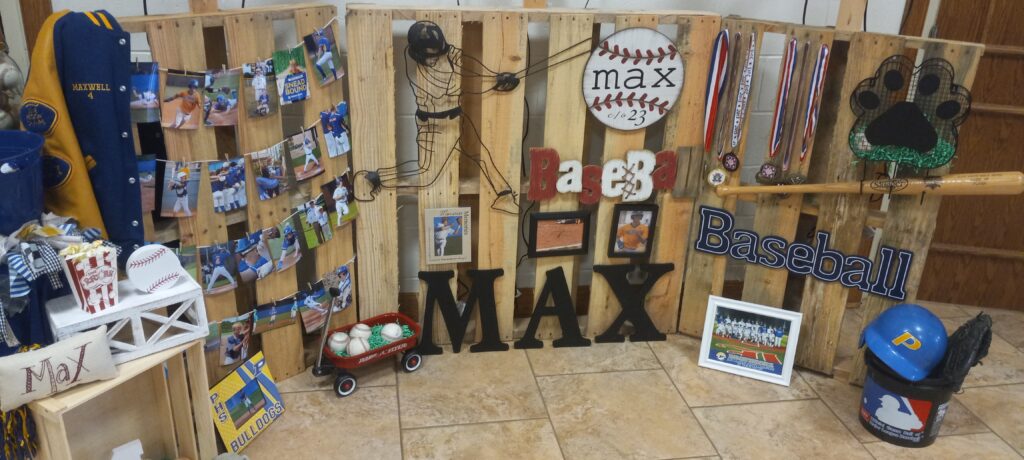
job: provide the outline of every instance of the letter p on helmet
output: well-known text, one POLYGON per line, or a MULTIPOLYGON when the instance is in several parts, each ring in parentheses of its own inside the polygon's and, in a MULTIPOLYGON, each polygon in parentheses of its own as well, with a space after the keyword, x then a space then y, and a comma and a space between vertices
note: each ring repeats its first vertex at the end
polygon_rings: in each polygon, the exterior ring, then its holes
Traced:
POLYGON ((896 337, 891 341, 894 346, 904 346, 911 350, 918 350, 921 346, 921 342, 908 331, 896 337))

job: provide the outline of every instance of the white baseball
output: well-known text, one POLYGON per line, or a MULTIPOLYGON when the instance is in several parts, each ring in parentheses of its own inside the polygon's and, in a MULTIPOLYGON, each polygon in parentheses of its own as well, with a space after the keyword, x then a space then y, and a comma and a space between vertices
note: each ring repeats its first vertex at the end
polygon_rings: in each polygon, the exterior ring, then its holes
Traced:
POLYGON ((339 355, 346 350, 348 345, 350 341, 348 334, 344 332, 336 332, 330 337, 329 342, 329 347, 334 353, 339 355))
POLYGON ((401 327, 398 323, 388 323, 383 326, 380 333, 381 337, 389 343, 394 342, 401 339, 403 335, 403 331, 401 327))
POLYGON ((358 323, 350 329, 349 334, 351 338, 367 338, 371 335, 371 331, 370 327, 362 323, 358 323))
POLYGON ((10 129, 14 127, 15 123, 15 119, 8 113, 0 109, 0 129, 10 129))
POLYGON ((362 354, 370 350, 370 346, 366 338, 360 337, 351 337, 349 342, 347 346, 347 352, 349 356, 354 356, 362 354))
POLYGON ((0 63, 0 84, 4 88, 8 89, 17 87, 21 82, 22 76, 20 71, 12 65, 8 63, 0 63))
POLYGON ((592 115, 607 126, 622 130, 635 130, 647 127, 664 117, 677 101, 682 88, 684 68, 680 52, 671 39, 653 29, 643 28, 628 28, 615 33, 599 43, 592 52, 585 68, 583 79, 583 97, 592 115))
POLYGON ((172 287, 186 274, 173 250, 161 245, 154 244, 141 247, 133 252, 126 262, 126 270, 129 279, 138 290, 149 293, 172 287))

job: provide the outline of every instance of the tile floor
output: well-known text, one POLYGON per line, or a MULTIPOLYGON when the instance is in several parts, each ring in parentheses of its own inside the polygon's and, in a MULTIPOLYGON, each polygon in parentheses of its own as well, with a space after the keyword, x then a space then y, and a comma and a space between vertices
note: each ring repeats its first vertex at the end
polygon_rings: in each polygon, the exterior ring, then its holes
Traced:
MULTIPOLYGON (((879 441, 861 427, 856 416, 861 389, 813 372, 796 371, 788 388, 697 367, 698 339, 671 335, 666 342, 599 344, 586 348, 543 349, 471 354, 466 351, 426 357, 422 368, 415 373, 396 372, 391 361, 359 370, 359 390, 345 400, 334 397, 330 378, 317 379, 306 373, 280 383, 287 412, 244 452, 253 459, 341 458, 364 459, 551 459, 684 458, 786 459, 803 458, 879 459, 926 458, 1023 459, 1024 446, 1024 313, 993 311, 996 332, 989 358, 969 376, 962 393, 954 397, 936 443, 925 449, 901 448, 879 441)), ((926 303, 952 329, 980 310, 972 307, 926 303)), ((859 316, 851 309, 844 325, 843 346, 855 345, 859 316)))

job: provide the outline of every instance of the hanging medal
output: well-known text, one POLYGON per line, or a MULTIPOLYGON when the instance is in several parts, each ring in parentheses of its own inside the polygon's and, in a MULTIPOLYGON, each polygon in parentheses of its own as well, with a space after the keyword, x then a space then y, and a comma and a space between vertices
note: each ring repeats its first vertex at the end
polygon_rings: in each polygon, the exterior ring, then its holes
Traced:
POLYGON ((800 157, 800 162, 803 162, 808 152, 809 145, 813 138, 817 124, 822 96, 825 76, 827 70, 830 52, 829 47, 823 43, 820 47, 809 88, 806 112, 804 119, 804 128, 800 157))
POLYGON ((756 33, 751 34, 747 53, 738 88, 736 104, 734 112, 731 137, 730 142, 731 150, 721 158, 724 167, 730 171, 736 171, 739 167, 739 159, 735 152, 738 146, 742 136, 742 128, 748 106, 756 55, 756 33))
POLYGON ((782 72, 777 91, 776 103, 771 126, 768 153, 768 159, 761 167, 756 177, 757 181, 761 183, 776 183, 777 179, 781 172, 778 164, 774 161, 781 147, 784 126, 785 107, 797 62, 797 41, 794 37, 787 45, 782 72))
POLYGON ((805 74, 806 66, 809 59, 809 43, 805 43, 797 58, 800 63, 795 90, 798 99, 794 101, 794 109, 790 117, 790 131, 787 136, 789 140, 786 145, 783 155, 782 169, 784 173, 789 171, 796 137, 796 125, 798 113, 796 109, 799 102, 799 92, 803 84, 803 77, 805 74))
POLYGON ((716 38, 712 51, 712 57, 708 73, 706 92, 706 102, 704 122, 704 129, 705 133, 704 142, 705 153, 710 151, 713 139, 715 119, 727 76, 728 71, 729 33, 727 29, 723 29, 716 38))

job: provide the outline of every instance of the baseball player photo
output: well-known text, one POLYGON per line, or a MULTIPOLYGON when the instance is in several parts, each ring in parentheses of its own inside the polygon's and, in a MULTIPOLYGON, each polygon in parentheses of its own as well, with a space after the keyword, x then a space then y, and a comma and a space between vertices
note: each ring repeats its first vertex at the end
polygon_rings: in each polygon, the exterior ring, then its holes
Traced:
POLYGON ((189 163, 181 162, 167 162, 164 169, 163 194, 161 208, 161 216, 173 218, 192 217, 197 206, 200 174, 200 162, 189 163))
POLYGON ((324 29, 317 29, 311 34, 303 37, 303 43, 309 56, 310 61, 316 70, 320 86, 326 85, 341 78, 344 74, 341 64, 332 27, 324 29))
POLYGON ((241 281, 248 282, 264 278, 274 271, 274 262, 270 251, 264 240, 262 230, 250 234, 246 237, 236 240, 232 244, 238 274, 241 281))
POLYGON ((287 138, 285 144, 290 156, 291 160, 290 164, 297 181, 303 181, 323 173, 324 169, 321 163, 322 156, 317 137, 317 130, 315 126, 287 138))
POLYGON ((204 106, 204 122, 206 126, 232 126, 237 125, 238 117, 237 107, 241 73, 239 69, 233 69, 206 73, 206 94, 204 106))
POLYGON ((132 64, 130 103, 132 122, 141 123, 155 122, 160 120, 160 104, 158 96, 159 80, 158 64, 154 62, 136 62, 132 64))
POLYGON ((429 245, 432 249, 426 256, 427 264, 437 264, 463 262, 471 262, 471 255, 470 208, 440 208, 424 210, 424 228, 429 245))
POLYGON ((277 112, 279 104, 279 99, 273 60, 268 59, 260 61, 243 64, 242 68, 245 108, 250 117, 262 117, 277 112))
POLYGON ((211 186, 212 200, 215 212, 226 212, 244 208, 247 203, 245 184, 244 162, 242 158, 237 158, 232 160, 213 162, 208 164, 211 186))
POLYGON ((324 205, 329 215, 329 222, 335 227, 340 227, 353 221, 358 215, 358 204, 356 203, 350 172, 344 174, 336 177, 321 186, 321 190, 324 201, 324 205))
POLYGON ((280 105, 285 105, 304 100, 309 97, 309 90, 306 72, 306 67, 303 49, 301 45, 291 49, 275 51, 273 55, 273 67, 277 73, 275 78, 280 99, 280 105))
POLYGON ((237 287, 235 259, 231 251, 228 243, 199 248, 199 261, 201 276, 201 284, 208 295, 217 294, 230 291, 237 287))
POLYGON ((657 214, 656 207, 649 205, 620 204, 615 206, 613 217, 614 226, 612 230, 613 237, 609 249, 608 257, 637 257, 649 254, 652 248, 654 228, 657 214))
POLYGON ((310 250, 314 249, 324 242, 326 236, 322 231, 322 227, 319 223, 319 215, 314 202, 310 200, 301 204, 293 209, 293 215, 289 220, 297 234, 299 243, 302 249, 306 250, 310 250))
POLYGON ((342 107, 347 114, 347 103, 343 102, 337 106, 333 106, 328 110, 320 113, 321 126, 324 142, 327 146, 329 158, 334 158, 347 153, 351 150, 349 138, 349 125, 345 119, 345 115, 338 107, 342 107))
POLYGON ((298 320, 298 306, 294 299, 288 299, 263 305, 257 306, 254 311, 254 333, 259 334, 277 328, 293 324, 298 320))
POLYGON ((334 298, 332 303, 335 314, 347 308, 353 304, 354 280, 353 261, 339 267, 323 275, 322 280, 326 287, 337 287, 340 293, 338 297, 334 298))
POLYGON ((252 331, 250 319, 252 314, 249 313, 239 316, 227 318, 221 321, 221 365, 229 365, 239 362, 248 358, 249 352, 249 347, 252 331))
POLYGON ((198 279, 198 251, 196 246, 185 246, 175 249, 175 252, 181 265, 187 274, 195 279, 198 279))
POLYGON ((156 163, 155 155, 145 155, 138 157, 139 182, 140 186, 142 211, 145 213, 155 211, 156 183, 156 163))
POLYGON ((293 180, 290 175, 288 165, 289 158, 285 153, 284 142, 248 155, 251 161, 257 189, 257 195, 260 200, 268 200, 286 193, 293 186, 293 180))
POLYGON ((297 232, 291 220, 289 220, 276 226, 267 228, 262 231, 262 236, 263 242, 270 251, 270 259, 276 261, 275 270, 280 271, 284 270, 293 266, 301 259, 301 251, 299 247, 298 236, 297 232))
POLYGON ((331 301, 331 297, 327 288, 323 280, 319 280, 311 286, 309 291, 300 290, 296 295, 296 303, 299 308, 299 312, 303 325, 304 330, 307 334, 318 333, 323 326, 326 319, 327 310, 330 306, 331 301))
POLYGON ((163 103, 161 107, 161 125, 168 128, 181 129, 198 129, 200 125, 200 112, 203 106, 203 94, 205 90, 203 86, 206 80, 206 73, 188 72, 170 70, 167 71, 163 103))

